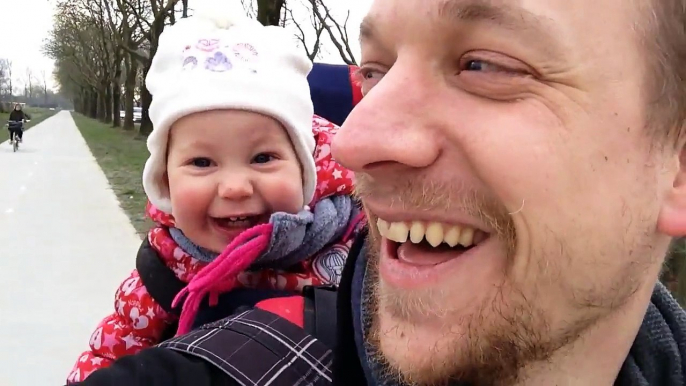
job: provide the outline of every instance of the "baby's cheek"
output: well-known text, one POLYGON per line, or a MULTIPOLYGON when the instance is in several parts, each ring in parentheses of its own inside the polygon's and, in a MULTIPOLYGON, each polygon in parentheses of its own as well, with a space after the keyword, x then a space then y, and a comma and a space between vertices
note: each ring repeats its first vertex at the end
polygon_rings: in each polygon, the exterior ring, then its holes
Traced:
POLYGON ((173 215, 178 219, 181 217, 185 217, 197 210, 196 208, 201 201, 202 193, 197 185, 189 184, 185 183, 181 180, 170 180, 170 195, 172 203, 173 215))
POLYGON ((272 207, 277 211, 281 211, 291 213, 296 213, 301 210, 304 205, 303 200, 303 194, 302 183, 296 179, 280 178, 270 185, 269 200, 272 207))

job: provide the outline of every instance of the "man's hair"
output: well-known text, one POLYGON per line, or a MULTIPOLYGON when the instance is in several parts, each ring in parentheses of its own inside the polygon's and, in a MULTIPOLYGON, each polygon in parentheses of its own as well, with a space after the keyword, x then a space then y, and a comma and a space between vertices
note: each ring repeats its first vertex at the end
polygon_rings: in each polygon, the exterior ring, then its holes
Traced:
POLYGON ((649 1, 635 0, 640 10, 638 14, 641 19, 637 24, 643 41, 647 49, 646 56, 649 74, 646 79, 647 93, 648 98, 647 121, 651 136, 666 144, 675 145, 683 145, 683 140, 686 134, 686 0, 653 0, 649 1))

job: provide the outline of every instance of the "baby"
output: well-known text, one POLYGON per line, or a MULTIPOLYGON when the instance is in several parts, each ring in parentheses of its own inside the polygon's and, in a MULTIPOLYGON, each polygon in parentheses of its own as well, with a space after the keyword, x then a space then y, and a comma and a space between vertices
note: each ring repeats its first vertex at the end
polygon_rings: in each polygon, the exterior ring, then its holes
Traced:
POLYGON ((150 202, 147 213, 157 222, 140 248, 134 272, 122 284, 115 295, 115 312, 103 320, 92 335, 89 350, 81 355, 67 381, 76 383, 116 359, 157 344, 176 333, 184 333, 200 323, 217 319, 239 305, 251 305, 265 298, 298 294, 305 285, 336 285, 361 215, 352 197, 352 174, 333 161, 328 146, 338 127, 314 115, 307 78, 312 65, 294 44, 289 33, 278 27, 264 27, 220 1, 210 8, 199 9, 197 14, 165 29, 145 82, 153 97, 150 114, 154 129, 148 140, 149 157, 143 173, 143 185, 150 202))

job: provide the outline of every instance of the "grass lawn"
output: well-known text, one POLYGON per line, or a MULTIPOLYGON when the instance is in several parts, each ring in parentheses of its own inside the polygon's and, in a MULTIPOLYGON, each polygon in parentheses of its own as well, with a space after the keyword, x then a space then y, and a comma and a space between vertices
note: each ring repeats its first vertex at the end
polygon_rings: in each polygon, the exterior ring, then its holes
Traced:
POLYGON ((149 154, 146 147, 145 139, 140 137, 135 131, 125 131, 120 128, 112 128, 110 124, 105 124, 77 113, 72 113, 75 122, 93 154, 106 176, 122 207, 129 217, 140 236, 143 237, 153 223, 145 216, 145 208, 147 200, 141 181, 144 164, 149 154))

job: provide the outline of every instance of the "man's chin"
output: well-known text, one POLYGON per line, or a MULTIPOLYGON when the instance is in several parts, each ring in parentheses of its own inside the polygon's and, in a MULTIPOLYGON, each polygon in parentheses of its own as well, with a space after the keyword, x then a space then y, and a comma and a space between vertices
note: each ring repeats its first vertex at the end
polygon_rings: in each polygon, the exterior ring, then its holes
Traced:
POLYGON ((403 383, 421 385, 439 384, 453 375, 456 366, 468 351, 470 324, 481 311, 477 309, 466 313, 447 310, 445 303, 445 292, 437 288, 418 290, 407 290, 395 288, 379 279, 376 295, 376 310, 371 333, 371 341, 380 354, 378 359, 386 365, 389 374, 403 383))
POLYGON ((414 323, 391 313, 380 311, 377 316, 371 331, 371 339, 379 354, 377 359, 385 365, 387 374, 403 384, 415 384, 420 385, 433 384, 449 377, 451 368, 448 364, 455 362, 454 339, 446 339, 445 333, 436 325, 430 326, 425 323, 414 323))

